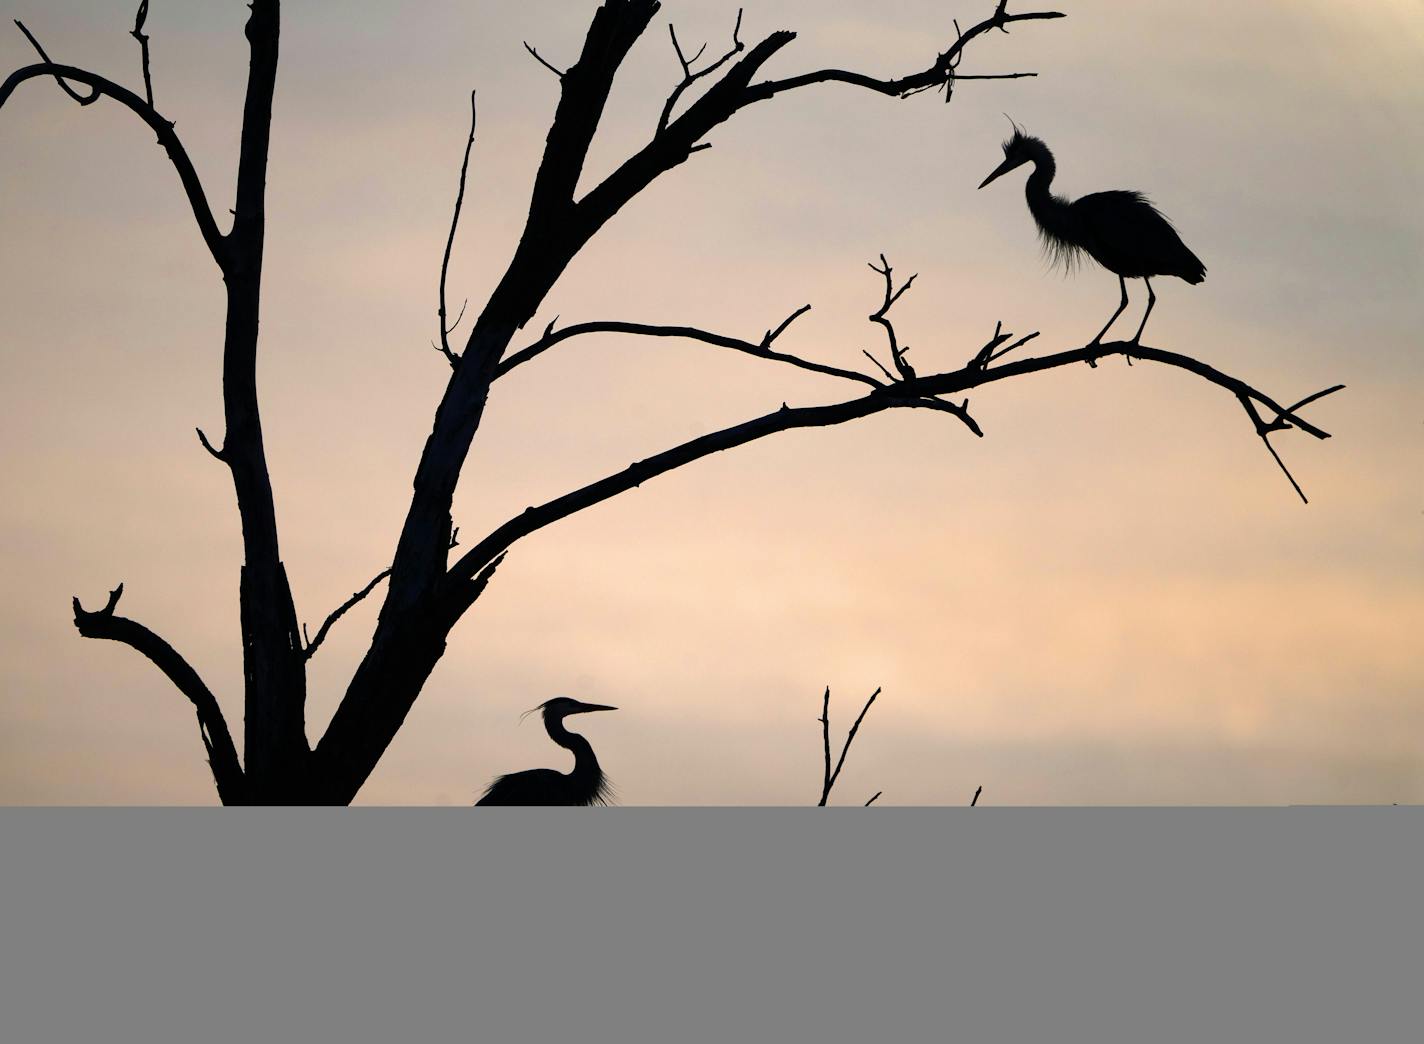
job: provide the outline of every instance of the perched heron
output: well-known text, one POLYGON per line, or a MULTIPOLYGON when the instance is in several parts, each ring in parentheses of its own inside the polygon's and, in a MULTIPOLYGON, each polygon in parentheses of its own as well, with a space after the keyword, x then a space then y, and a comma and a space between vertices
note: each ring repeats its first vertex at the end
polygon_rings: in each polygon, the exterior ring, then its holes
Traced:
POLYGON ((1156 276, 1176 276, 1193 285, 1204 281, 1205 266, 1180 239, 1170 222, 1139 192, 1117 190, 1090 194, 1071 202, 1049 191, 1056 169, 1055 159, 1044 141, 1027 135, 1015 124, 1013 136, 1003 144, 1004 162, 981 183, 980 189, 1017 167, 1030 162, 1035 166, 1026 183, 1027 204, 1052 259, 1071 267, 1082 251, 1119 277, 1122 297, 1118 308, 1091 344, 1098 344, 1128 305, 1127 278, 1143 278, 1148 290, 1148 304, 1140 326, 1131 343, 1139 343, 1156 299, 1149 280, 1156 276))
POLYGON ((496 779, 476 805, 485 806, 583 806, 608 803, 611 787, 589 743, 583 736, 567 731, 563 721, 569 715, 618 709, 612 706, 592 704, 565 697, 557 697, 533 709, 541 712, 546 730, 552 741, 574 753, 575 763, 571 774, 551 769, 534 769, 505 775, 496 779))

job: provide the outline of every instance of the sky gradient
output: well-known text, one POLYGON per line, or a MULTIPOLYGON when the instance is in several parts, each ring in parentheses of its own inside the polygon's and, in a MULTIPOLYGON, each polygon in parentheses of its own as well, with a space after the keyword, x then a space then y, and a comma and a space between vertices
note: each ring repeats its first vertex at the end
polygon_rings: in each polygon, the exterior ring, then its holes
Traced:
MULTIPOLYGON (((780 342, 791 352, 852 368, 883 338, 866 322, 882 288, 864 263, 882 252, 917 283, 893 314, 920 370, 957 368, 1002 321, 1044 352, 1083 344, 1116 306, 1115 278, 1094 265, 1065 280, 1042 260, 1018 172, 975 192, 1000 159, 1006 112, 1056 150, 1062 194, 1135 187, 1158 203, 1209 269, 1201 287, 1163 279, 1146 342, 1199 357, 1289 402, 1337 382, 1349 386, 1311 413, 1335 438, 1276 437, 1312 504, 1301 505, 1228 394, 1182 373, 1118 360, 1010 381, 973 396, 983 441, 944 415, 906 411, 768 440, 688 467, 526 539, 454 633, 447 654, 357 803, 469 803, 494 774, 566 761, 520 711, 558 694, 624 708, 583 722, 624 804, 810 804, 820 794, 819 694, 829 684, 838 729, 883 686, 836 790, 840 803, 961 804, 982 784, 985 804, 1419 802, 1424 796, 1424 368, 1422 353, 1424 8, 1404 0, 1168 4, 1063 1, 1068 17, 976 40, 960 72, 1038 71, 1038 78, 960 84, 949 107, 934 93, 901 102, 837 84, 808 88, 743 112, 617 217, 569 268, 525 338, 553 318, 683 323, 754 339, 805 302, 815 306, 780 342)), ((0 803, 207 803, 216 799, 189 705, 133 650, 76 636, 68 598, 94 606, 122 579, 125 612, 169 639, 207 679, 240 737, 239 532, 227 471, 199 449, 192 428, 221 432, 222 287, 167 160, 132 114, 106 102, 82 109, 36 80, 0 109, 0 554, 9 594, 0 605, 0 803)), ((361 3, 286 4, 271 157, 259 388, 286 563, 301 617, 313 626, 388 562, 447 368, 431 348, 438 271, 474 87, 481 117, 449 294, 477 311, 517 242, 558 84, 519 44, 561 63, 576 54, 593 1, 361 3)), ((519 511, 675 443, 777 406, 835 401, 838 383, 689 343, 594 336, 568 341, 497 385, 454 506, 470 541, 519 511)), ((231 196, 246 62, 242 2, 152 4, 154 86, 222 214, 231 196)), ((800 34, 767 71, 776 76, 832 65, 893 77, 921 69, 991 2, 746 2, 743 39, 790 27, 800 34)), ((730 33, 735 3, 670 0, 622 69, 585 174, 585 188, 645 140, 677 75, 665 24, 715 53, 730 33)), ((3 0, 59 60, 140 84, 130 2, 3 0)), ((309 733, 317 739, 373 628, 375 598, 343 619, 312 663, 309 733)), ((33 60, 21 35, 0 36, 5 71, 33 60)))

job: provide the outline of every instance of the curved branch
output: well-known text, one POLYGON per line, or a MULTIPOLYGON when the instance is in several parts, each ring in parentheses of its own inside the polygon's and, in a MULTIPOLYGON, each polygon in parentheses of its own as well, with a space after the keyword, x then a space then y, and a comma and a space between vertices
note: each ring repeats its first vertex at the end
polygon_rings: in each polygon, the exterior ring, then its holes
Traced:
POLYGON ((1061 352, 985 369, 974 361, 953 372, 902 380, 877 388, 864 397, 822 406, 795 408, 784 406, 774 412, 699 437, 632 464, 621 471, 527 510, 496 528, 455 563, 447 578, 457 583, 469 580, 517 541, 557 521, 640 486, 644 482, 708 456, 784 431, 842 424, 894 408, 930 408, 953 413, 977 434, 982 434, 967 413, 967 406, 956 406, 937 398, 1017 377, 1117 355, 1152 361, 1190 372, 1238 396, 1265 406, 1275 416, 1275 423, 1297 428, 1323 440, 1330 435, 1262 391, 1189 356, 1127 342, 1110 342, 1061 352))
MULTIPOLYGON (((879 380, 859 372, 823 364, 771 349, 770 344, 789 324, 790 319, 775 331, 770 331, 761 344, 685 326, 667 326, 615 321, 592 322, 573 325, 557 331, 548 332, 538 341, 506 358, 496 370, 495 379, 503 376, 515 367, 534 358, 561 342, 576 336, 598 333, 619 333, 639 336, 684 338, 734 350, 759 358, 781 362, 808 371, 854 381, 874 387, 882 386, 879 380)), ((806 309, 801 309, 796 315, 802 314, 806 309)))
MULTIPOLYGON (((18 86, 27 80, 52 76, 63 81, 71 81, 88 85, 96 96, 108 97, 133 112, 153 130, 178 174, 205 243, 218 266, 226 271, 227 251, 225 236, 219 231, 200 180, 194 167, 171 122, 165 119, 146 101, 127 89, 99 75, 71 66, 47 62, 17 69, 0 86, 0 109, 18 86)), ((80 97, 81 104, 89 103, 80 97)))
POLYGON ((456 365, 459 358, 450 347, 449 335, 457 327, 465 312, 463 305, 458 318, 447 326, 447 306, 446 287, 450 262, 464 199, 471 151, 475 142, 477 125, 476 92, 472 90, 470 95, 471 113, 470 131, 464 152, 451 225, 441 265, 439 285, 439 303, 440 349, 452 367, 456 365))
POLYGON ((146 627, 132 620, 115 615, 115 609, 123 591, 123 583, 109 593, 106 605, 98 611, 85 611, 77 597, 72 600, 75 626, 83 637, 116 641, 129 646, 143 655, 162 671, 169 681, 193 703, 200 728, 200 732, 221 801, 227 805, 243 803, 244 797, 244 774, 226 723, 214 696, 196 672, 171 645, 146 627))

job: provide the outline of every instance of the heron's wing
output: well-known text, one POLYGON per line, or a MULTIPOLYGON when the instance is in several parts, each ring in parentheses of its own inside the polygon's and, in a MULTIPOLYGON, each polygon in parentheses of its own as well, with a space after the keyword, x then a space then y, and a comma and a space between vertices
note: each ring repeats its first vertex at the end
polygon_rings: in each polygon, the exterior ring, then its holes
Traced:
POLYGON ((1113 190, 1083 196, 1072 204, 1072 209, 1086 235, 1085 245, 1089 252, 1109 269, 1129 277, 1174 275, 1198 283, 1206 269, 1182 240, 1169 220, 1143 194, 1133 191, 1113 190))

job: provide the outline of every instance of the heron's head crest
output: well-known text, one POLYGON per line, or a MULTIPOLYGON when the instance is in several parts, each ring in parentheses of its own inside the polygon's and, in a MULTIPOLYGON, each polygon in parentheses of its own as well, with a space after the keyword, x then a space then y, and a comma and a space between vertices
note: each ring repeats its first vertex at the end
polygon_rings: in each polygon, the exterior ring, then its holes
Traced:
POLYGON ((1003 150, 1006 156, 1011 155, 1019 150, 1030 138, 1018 124, 1005 114, 1005 118, 1009 121, 1013 132, 1011 136, 1004 141, 1003 150))

